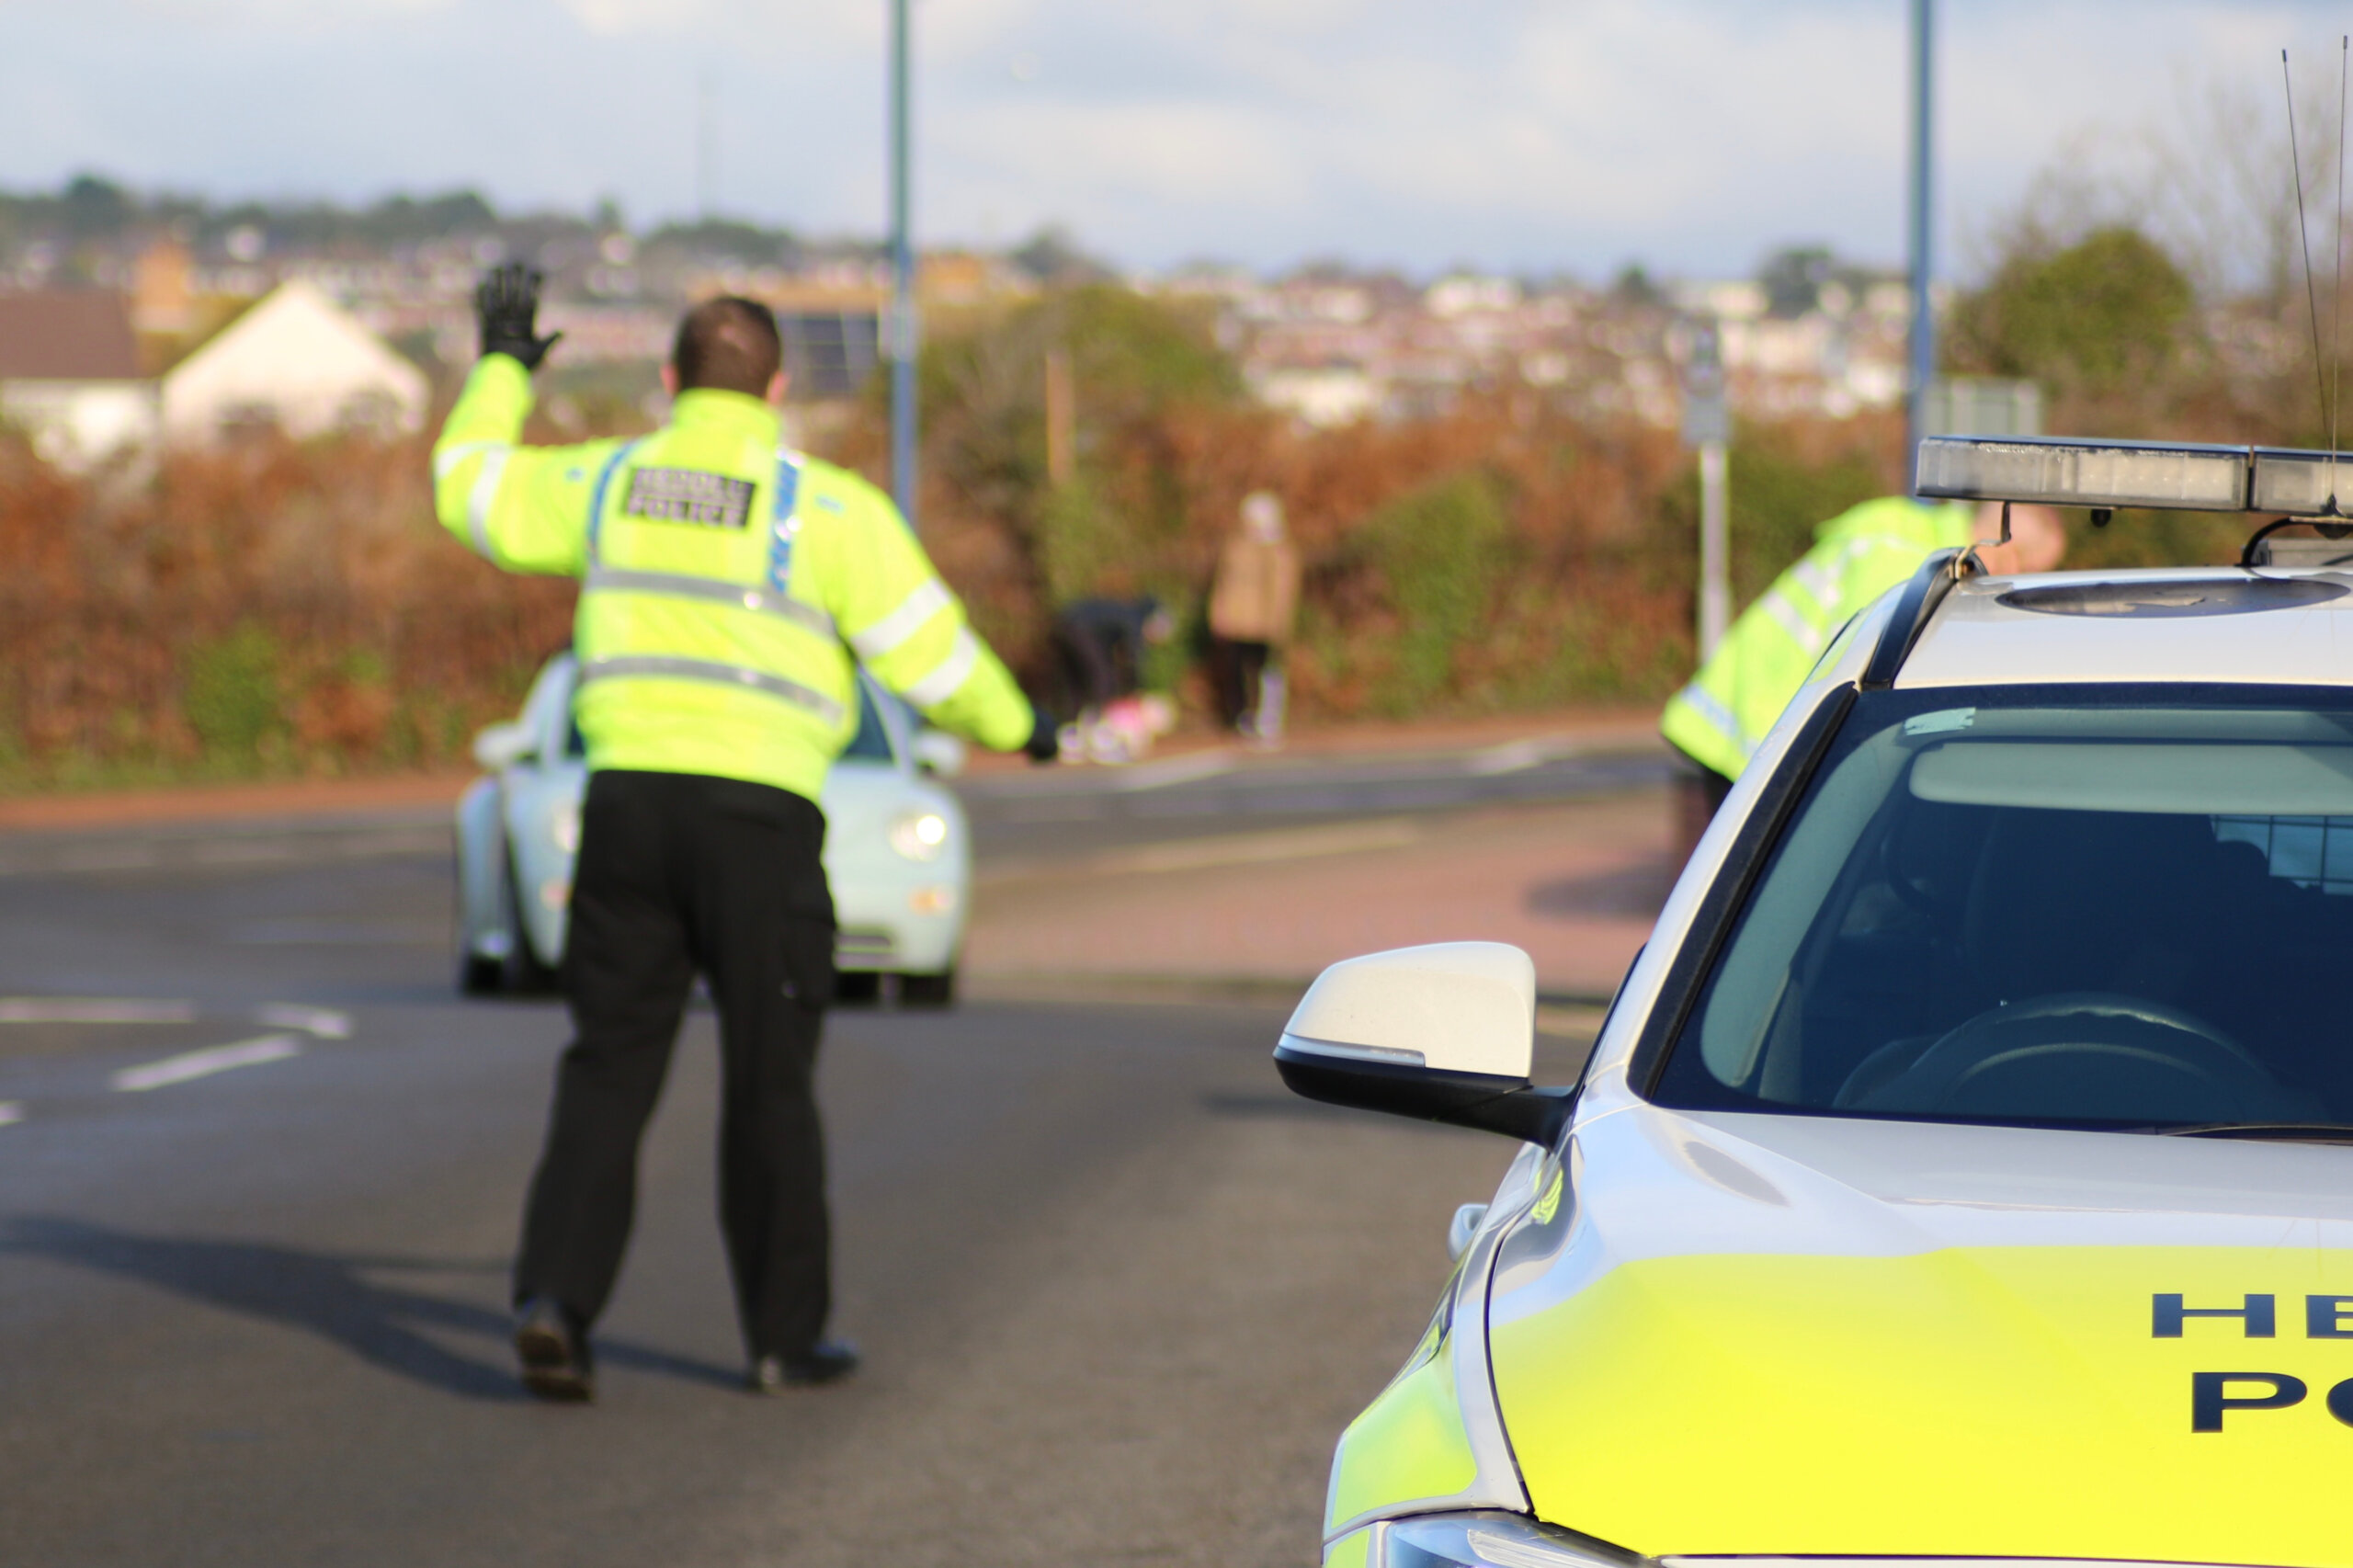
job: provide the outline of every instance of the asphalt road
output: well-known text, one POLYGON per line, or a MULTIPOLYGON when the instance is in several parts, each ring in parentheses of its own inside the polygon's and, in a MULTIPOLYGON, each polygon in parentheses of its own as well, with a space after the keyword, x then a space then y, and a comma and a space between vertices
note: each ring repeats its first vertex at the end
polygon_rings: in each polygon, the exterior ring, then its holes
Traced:
MULTIPOLYGON (((710 1191, 715 1074, 709 1018, 692 1021, 646 1150, 637 1244, 601 1335, 603 1398, 594 1409, 547 1408, 520 1398, 507 1372, 504 1274, 564 1018, 551 1004, 459 1002, 448 993, 448 863, 429 822, 78 835, 1 846, 0 1071, 0 1562, 14 1563, 972 1564, 1129 1561, 1229 1565, 1310 1562, 1330 1443, 1416 1338, 1446 1267, 1440 1236, 1455 1203, 1486 1197, 1510 1150, 1505 1142, 1311 1108, 1284 1096, 1267 1063, 1279 1007, 971 1004, 949 1015, 836 1013, 824 1067, 840 1243, 838 1326, 866 1346, 870 1366, 852 1385, 767 1402, 744 1394, 710 1191)), ((1307 767, 1278 784, 1202 776, 1114 789, 1115 776, 975 792, 985 855, 1036 855, 1233 825, 1236 813, 1308 819, 1523 786, 1559 757, 1516 768, 1307 767)))
POLYGON ((1291 756, 1230 750, 1177 756, 1126 767, 1065 767, 995 773, 963 781, 958 788, 972 821, 982 862, 1044 861, 1184 838, 1506 804, 1586 799, 1659 785, 1671 774, 1668 755, 1661 744, 1593 743, 1543 736, 1450 751, 1291 756))

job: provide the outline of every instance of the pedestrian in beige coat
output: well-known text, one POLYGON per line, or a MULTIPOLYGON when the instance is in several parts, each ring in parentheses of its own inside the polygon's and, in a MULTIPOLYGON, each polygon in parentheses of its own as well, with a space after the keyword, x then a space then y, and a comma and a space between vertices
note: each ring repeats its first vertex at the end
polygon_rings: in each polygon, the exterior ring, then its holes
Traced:
POLYGON ((1243 500, 1240 528, 1222 548, 1213 584, 1209 616, 1223 720, 1239 733, 1267 744, 1280 741, 1284 706, 1283 651, 1291 637, 1300 590, 1301 566, 1297 551, 1286 537, 1281 502, 1272 493, 1256 492, 1243 500))

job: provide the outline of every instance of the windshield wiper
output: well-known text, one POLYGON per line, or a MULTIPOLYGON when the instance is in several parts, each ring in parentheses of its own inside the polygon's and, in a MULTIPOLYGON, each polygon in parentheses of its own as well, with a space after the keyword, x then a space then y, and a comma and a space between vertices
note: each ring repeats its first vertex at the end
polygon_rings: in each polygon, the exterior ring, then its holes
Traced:
POLYGON ((2143 1130, 2159 1136, 2235 1138, 2253 1140, 2293 1141, 2353 1144, 2353 1124, 2327 1122, 2215 1122, 2200 1124, 2154 1126, 2143 1130))

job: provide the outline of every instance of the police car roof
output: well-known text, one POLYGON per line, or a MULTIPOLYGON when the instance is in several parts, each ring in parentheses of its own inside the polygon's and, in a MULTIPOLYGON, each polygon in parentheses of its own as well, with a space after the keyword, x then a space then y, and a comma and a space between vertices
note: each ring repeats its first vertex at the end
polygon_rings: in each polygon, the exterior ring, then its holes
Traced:
POLYGON ((1944 596, 1895 676, 1897 687, 2080 682, 2200 682, 2353 686, 2353 572, 2343 570, 2205 568, 2088 572, 1963 579, 1944 596))

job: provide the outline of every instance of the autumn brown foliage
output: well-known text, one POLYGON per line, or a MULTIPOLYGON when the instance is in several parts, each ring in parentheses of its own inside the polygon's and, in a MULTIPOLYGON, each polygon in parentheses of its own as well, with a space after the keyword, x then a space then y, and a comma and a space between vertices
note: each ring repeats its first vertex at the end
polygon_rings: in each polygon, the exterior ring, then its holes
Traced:
MULTIPOLYGON (((1056 591, 1155 592, 1188 614, 1196 633, 1154 672, 1205 716, 1199 619, 1218 548, 1248 492, 1282 495, 1308 571, 1292 687, 1302 718, 1486 711, 1661 696, 1689 668, 1693 500, 1688 460, 1668 431, 1583 426, 1516 390, 1470 396, 1445 418, 1315 431, 1236 399, 1180 399, 1097 426, 1078 489, 961 483, 949 424, 926 446, 926 541, 986 633, 1035 682, 1056 591)), ((272 441, 169 457, 153 475, 73 480, 0 443, 0 615, 10 656, 0 675, 0 787, 20 789, 173 778, 356 773, 461 766, 474 728, 511 712, 539 663, 568 638, 573 585, 501 574, 452 541, 431 519, 426 439, 299 445, 272 441)), ((1864 421, 1756 432, 1734 464, 1743 576, 1770 577, 1823 516, 1886 484, 1894 427, 1864 421)), ((861 422, 834 439, 835 455, 880 476, 880 432, 861 422)))
POLYGON ((15 443, 0 443, 0 612, 8 657, 0 669, 0 780, 16 788, 166 777, 373 771, 449 766, 461 757, 474 727, 510 710, 539 660, 567 639, 572 585, 506 577, 463 551, 431 519, 425 444, 349 441, 303 447, 265 440, 214 453, 173 454, 153 476, 110 474, 85 483, 57 474, 15 443))

